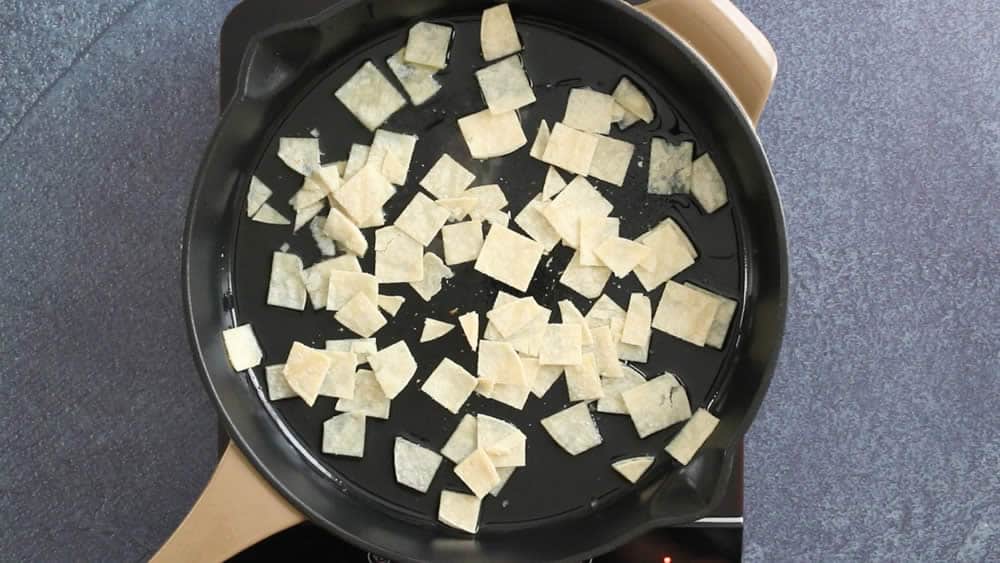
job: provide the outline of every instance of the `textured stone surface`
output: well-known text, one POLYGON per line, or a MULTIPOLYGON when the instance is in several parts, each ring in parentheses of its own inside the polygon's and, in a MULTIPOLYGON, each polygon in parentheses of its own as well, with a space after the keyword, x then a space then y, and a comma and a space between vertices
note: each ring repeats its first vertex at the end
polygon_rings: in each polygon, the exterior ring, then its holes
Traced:
MULTIPOLYGON (((773 387, 748 438, 746 559, 750 561, 869 560, 1000 560, 1000 415, 994 405, 1000 390, 998 164, 1000 160, 1000 46, 994 0, 884 1, 740 0, 740 4, 774 42, 781 64, 776 90, 760 128, 783 194, 791 252, 792 287, 787 338, 773 387)), ((210 474, 215 454, 215 416, 192 367, 180 311, 179 240, 189 185, 216 112, 216 35, 232 0, 56 1, 0 0, 0 359, 0 452, 0 553, 11 560, 133 560, 146 558, 177 524, 210 474)))

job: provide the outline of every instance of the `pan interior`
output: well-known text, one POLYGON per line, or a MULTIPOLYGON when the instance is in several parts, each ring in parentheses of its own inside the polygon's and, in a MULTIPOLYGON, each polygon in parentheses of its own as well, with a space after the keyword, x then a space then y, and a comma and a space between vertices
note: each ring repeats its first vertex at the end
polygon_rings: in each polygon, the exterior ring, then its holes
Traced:
MULTIPOLYGON (((424 317, 457 323, 455 311, 488 310, 499 289, 511 290, 473 270, 471 262, 453 267, 457 276, 428 304, 406 284, 383 285, 379 292, 407 298, 399 314, 376 335, 380 348, 404 338, 418 360, 418 375, 392 404, 390 420, 368 420, 365 457, 359 460, 321 454, 322 423, 334 415, 335 399, 321 397, 312 409, 296 399, 271 403, 261 394, 265 408, 300 450, 347 493, 382 505, 390 513, 407 520, 435 523, 440 489, 466 490, 445 459, 428 494, 419 494, 396 483, 393 470, 392 441, 399 435, 439 451, 464 413, 486 413, 512 422, 528 434, 527 467, 516 470, 499 497, 483 501, 480 534, 540 525, 587 513, 638 491, 611 469, 611 461, 624 457, 655 454, 657 461, 644 478, 653 482, 678 469, 662 450, 678 426, 639 440, 628 416, 594 413, 605 443, 574 458, 555 445, 538 421, 570 404, 562 379, 541 399, 530 397, 523 412, 473 394, 457 416, 447 412, 418 389, 442 358, 450 358, 474 373, 476 361, 459 328, 433 343, 418 343, 424 317)), ((675 278, 678 282, 691 281, 743 302, 746 280, 739 201, 731 195, 740 188, 723 153, 711 151, 729 187, 731 204, 708 216, 686 198, 646 195, 650 137, 659 136, 674 142, 694 140, 696 156, 712 149, 712 138, 685 109, 670 84, 652 84, 612 48, 542 19, 518 18, 525 66, 534 86, 538 102, 519 111, 530 145, 541 119, 560 122, 570 88, 587 86, 608 93, 625 74, 645 91, 656 107, 657 119, 651 124, 638 123, 622 133, 613 127, 612 136, 636 144, 636 152, 623 189, 597 181, 598 190, 615 205, 613 215, 621 218, 621 236, 633 239, 670 216, 686 230, 700 254, 696 264, 675 278)), ((477 175, 476 185, 500 183, 515 214, 539 192, 548 166, 529 157, 527 147, 507 157, 482 162, 471 160, 455 119, 485 108, 473 71, 485 66, 479 53, 479 17, 470 14, 429 21, 452 26, 455 31, 448 68, 437 75, 444 88, 430 101, 417 109, 410 104, 391 118, 384 129, 420 135, 407 183, 385 208, 389 225, 418 190, 417 183, 445 151, 477 175)), ((293 236, 291 229, 250 222, 243 208, 235 228, 231 270, 236 319, 253 324, 268 364, 283 363, 293 340, 322 348, 325 340, 357 337, 339 326, 330 312, 308 309, 303 313, 265 305, 272 252, 286 243, 308 266, 322 259, 307 226, 293 236)), ((276 157, 279 137, 304 137, 317 128, 325 162, 346 159, 351 143, 370 143, 371 135, 331 94, 366 60, 371 60, 389 77, 384 60, 405 44, 407 25, 375 39, 338 62, 310 85, 272 128, 253 169, 241 179, 237 200, 243 205, 251 172, 275 190, 270 203, 289 218, 295 216, 287 202, 303 180, 276 157)), ((729 367, 735 340, 731 331, 725 351, 694 347, 654 330, 648 363, 634 365, 649 378, 668 371, 677 375, 689 392, 692 408, 705 404, 716 383, 729 367)), ((571 299, 585 314, 592 303, 557 282, 572 254, 562 245, 540 265, 527 293, 554 311, 552 322, 558 322, 558 300, 571 299)), ((612 278, 604 292, 625 308, 631 292, 645 292, 633 275, 621 280, 612 278)), ((373 251, 362 260, 364 271, 373 272, 373 251)), ((259 388, 266 389, 262 368, 256 370, 259 388)), ((442 256, 439 236, 429 249, 442 256)), ((655 308, 663 287, 649 294, 655 308)), ((373 228, 365 232, 373 244, 373 228)))

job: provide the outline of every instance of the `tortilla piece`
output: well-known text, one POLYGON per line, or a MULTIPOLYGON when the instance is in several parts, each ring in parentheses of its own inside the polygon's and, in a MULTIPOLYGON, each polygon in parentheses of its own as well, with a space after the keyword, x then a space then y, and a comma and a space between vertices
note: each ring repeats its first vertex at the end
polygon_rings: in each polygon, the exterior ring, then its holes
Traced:
POLYGON ((508 4, 504 3, 484 10, 481 21, 480 38, 483 57, 486 61, 492 61, 523 50, 519 39, 508 4))
POLYGON ((395 189, 389 181, 381 175, 377 169, 373 166, 366 165, 340 187, 333 197, 352 221, 359 223, 380 211, 382 206, 395 194, 395 189))
POLYGON ((493 388, 489 398, 519 410, 523 409, 531 390, 530 385, 515 385, 496 383, 493 388))
POLYGON ((591 330, 594 337, 594 352, 598 374, 611 378, 618 378, 623 377, 623 374, 617 351, 617 347, 612 338, 609 326, 600 326, 591 330))
POLYGON ((458 317, 459 324, 472 351, 477 350, 479 327, 479 317, 478 313, 473 311, 464 314, 458 317))
POLYGON ((377 164, 383 176, 393 184, 398 186, 405 185, 418 136, 398 133, 379 128, 375 133, 366 165, 377 164), (384 159, 391 157, 395 159, 395 165, 389 165, 384 159), (375 162, 381 157, 383 161, 375 162))
POLYGON ((343 181, 348 180, 364 167, 368 159, 370 149, 369 145, 355 143, 351 145, 345 171, 343 175, 343 181))
POLYGON ((495 377, 487 377, 479 376, 477 379, 477 386, 475 392, 483 397, 490 398, 495 387, 496 383, 495 377))
POLYGON ((335 416, 324 422, 323 427, 322 452, 327 454, 361 458, 364 454, 366 421, 363 415, 355 413, 345 413, 335 416))
POLYGON ((601 444, 602 438, 596 424, 591 415, 586 402, 582 402, 554 414, 541 420, 541 424, 557 444, 571 455, 577 455, 601 444))
POLYGON ((459 197, 472 183, 475 179, 475 175, 453 159, 450 155, 444 153, 420 182, 420 186, 439 199, 459 197))
POLYGON ((395 473, 397 482, 425 494, 430 486, 441 463, 442 459, 438 453, 422 446, 400 437, 396 437, 393 450, 395 473))
POLYGON ((281 137, 279 141, 279 148, 276 155, 290 168, 303 176, 309 176, 315 168, 319 168, 321 156, 318 139, 312 138, 297 138, 281 137))
POLYGON ((390 414, 390 400, 385 395, 374 376, 373 372, 369 370, 358 370, 356 376, 355 390, 353 399, 341 399, 336 403, 335 410, 343 412, 355 412, 368 417, 383 419, 388 419, 390 414))
POLYGON ((627 110, 625 110, 622 118, 618 122, 619 130, 623 131, 640 121, 640 118, 636 115, 632 113, 627 110))
POLYGON ((394 399, 408 384, 417 370, 417 364, 405 341, 401 340, 369 356, 369 363, 374 371, 375 377, 386 396, 390 399, 394 399))
POLYGON ((540 122, 536 136, 529 153, 531 157, 540 160, 548 143, 550 133, 550 129, 548 124, 543 118, 540 122))
POLYGON ((619 237, 608 238, 594 250, 595 256, 614 273, 617 278, 623 278, 633 271, 651 252, 649 248, 640 243, 619 237))
POLYGON ((438 515, 439 521, 453 528, 473 534, 477 533, 481 501, 477 496, 443 490, 440 497, 438 515))
POLYGON ((628 415, 628 410, 622 398, 622 392, 646 383, 646 379, 637 371, 633 368, 626 366, 622 369, 623 377, 619 378, 602 378, 602 387, 604 392, 604 396, 598 400, 596 410, 603 413, 628 415))
POLYGON ((719 304, 704 345, 717 349, 722 349, 733 317, 739 302, 732 299, 722 296, 693 284, 687 281, 684 285, 689 288, 703 293, 714 298, 719 304))
POLYGON ((531 357, 538 357, 548 321, 551 316, 551 311, 544 307, 539 306, 537 310, 536 316, 526 328, 507 340, 514 348, 519 353, 531 357))
POLYGON ((263 353, 255 336, 252 326, 249 323, 222 331, 223 340, 231 367, 236 371, 243 371, 260 365, 263 357, 263 353))
POLYGON ((516 112, 512 111, 496 114, 487 109, 458 119, 458 124, 472 157, 480 160, 503 156, 513 152, 528 143, 516 112))
POLYGON ((692 156, 694 146, 693 142, 683 142, 678 145, 672 145, 662 138, 654 137, 650 143, 649 172, 647 187, 647 193, 662 195, 690 193, 691 189, 692 156))
POLYGON ((582 218, 607 217, 613 209, 613 205, 607 200, 584 178, 578 176, 565 187, 543 210, 543 214, 558 233, 566 245, 577 250, 580 245, 580 222, 582 218))
POLYGON ((343 181, 340 171, 338 163, 331 163, 329 164, 320 166, 314 170, 308 179, 321 188, 325 195, 331 195, 339 188, 343 181))
POLYGON ((579 229, 579 244, 580 264, 586 266, 606 266, 594 253, 597 247, 607 240, 618 237, 620 228, 620 222, 619 218, 599 216, 595 217, 581 217, 579 229))
POLYGON ((425 318, 420 340, 421 343, 428 342, 440 338, 455 328, 452 324, 440 321, 430 318, 425 318))
POLYGON ((324 200, 327 195, 325 188, 313 181, 311 175, 304 180, 300 188, 292 197, 288 202, 294 209, 299 210, 313 205, 324 200))
POLYGON ((326 217, 320 216, 316 216, 310 223, 310 232, 322 256, 327 257, 336 255, 337 249, 335 241, 324 233, 324 229, 326 221, 326 217))
POLYGON ((369 131, 374 131, 380 126, 393 114, 406 105, 406 101, 391 83, 375 66, 371 61, 366 61, 352 77, 335 92, 335 96, 369 131))
POLYGON ((288 384, 283 374, 284 364, 278 364, 265 367, 265 376, 267 384, 268 397, 270 401, 282 400, 297 397, 296 393, 288 384))
POLYGON ((547 203, 542 201, 540 194, 527 204, 515 218, 514 221, 525 233, 542 246, 543 252, 548 253, 558 244, 561 239, 559 235, 544 216, 542 211, 547 203))
POLYGON ((613 103, 611 117, 613 123, 617 123, 624 119, 627 110, 615 101, 613 103))
MULTIPOLYGON (((519 353, 527 356, 538 357, 546 327, 552 312, 546 308, 535 304, 536 312, 531 322, 523 329, 508 339, 504 339, 493 324, 488 322, 484 335, 484 339, 506 341, 519 353)), ((519 299, 501 290, 497 295, 494 306, 496 308, 519 299)))
POLYGON ((652 434, 691 417, 690 407, 686 392, 671 373, 665 372, 664 374, 635 387, 622 392, 621 396, 640 438, 645 438, 652 434))
POLYGON ((496 307, 487 312, 486 316, 502 337, 506 338, 514 335, 529 324, 537 311, 537 304, 532 297, 524 297, 496 307))
POLYGON ((687 465, 717 427, 720 420, 704 409, 700 407, 668 444, 665 449, 666 452, 683 465, 687 465))
POLYGON ((519 56, 512 56, 474 72, 490 113, 501 114, 519 109, 536 102, 535 95, 519 56))
POLYGON ((560 193, 567 185, 567 183, 563 178, 556 168, 550 165, 548 168, 542 190, 541 199, 544 201, 550 200, 560 193))
POLYGON ((441 85, 434 76, 436 69, 408 63, 403 59, 405 48, 399 50, 386 60, 387 65, 399 82, 415 107, 420 106, 434 96, 440 90, 441 85))
POLYGON ((637 482, 653 463, 656 459, 652 456, 642 456, 619 460, 612 463, 612 467, 627 480, 633 484, 637 482))
POLYGON ((451 27, 427 22, 419 22, 410 28, 404 55, 404 60, 408 63, 422 65, 437 69, 444 69, 447 65, 448 53, 453 31, 451 27))
POLYGON ((469 213, 471 219, 476 220, 488 220, 493 222, 496 214, 508 206, 508 202, 502 188, 496 184, 489 184, 470 188, 463 193, 463 197, 472 197, 476 199, 476 205, 469 213))
POLYGON ((542 156, 542 161, 575 174, 583 176, 588 175, 597 147, 598 139, 595 135, 574 129, 558 121, 554 125, 542 156))
POLYGON ((477 385, 477 379, 461 366, 446 357, 431 374, 421 387, 421 390, 450 412, 456 413, 466 401, 477 385))
POLYGON ((252 218, 264 205, 273 193, 265 183, 255 176, 252 176, 248 189, 247 202, 247 216, 252 218))
POLYGON ((540 350, 539 361, 540 365, 550 365, 575 366, 580 364, 582 360, 582 330, 580 326, 575 324, 549 324, 546 329, 543 342, 540 350))
POLYGON ((349 352, 355 355, 358 363, 363 364, 368 363, 370 356, 376 353, 378 349, 375 338, 354 338, 350 339, 325 340, 325 350, 328 352, 349 352))
POLYGON ((490 229, 474 267, 479 272, 521 291, 526 291, 529 285, 543 253, 543 246, 535 241, 499 225, 493 225, 490 229))
POLYGON ((520 433, 516 426, 508 422, 498 418, 483 414, 477 415, 477 441, 478 447, 486 448, 493 445, 510 435, 520 433))
POLYGON ((597 145, 588 175, 599 179, 621 188, 623 184, 635 150, 635 144, 605 136, 599 136, 597 145))
MULTIPOLYGON (((527 387, 532 387, 536 378, 540 367, 538 358, 536 358, 525 356, 521 356, 522 367, 524 368, 527 387)), ((530 392, 529 388, 528 392, 530 392)))
POLYGON ((370 337, 388 322, 378 309, 373 300, 363 292, 358 292, 334 314, 334 318, 346 328, 365 338, 370 337))
POLYGON ((377 302, 378 307, 387 312, 391 316, 395 317, 405 302, 405 297, 400 296, 378 295, 377 302))
POLYGON ((614 108, 614 99, 609 95, 586 88, 575 88, 570 91, 564 117, 562 121, 566 126, 582 131, 607 135, 610 131, 610 127, 613 120, 612 115, 614 108))
POLYGON ((650 249, 655 258, 655 267, 647 268, 641 264, 635 269, 636 276, 647 291, 652 291, 682 271, 694 264, 697 254, 688 238, 677 224, 670 217, 636 240, 650 249))
POLYGON ((561 323, 569 325, 579 325, 581 328, 581 342, 583 347, 589 347, 593 345, 593 338, 590 330, 582 314, 570 300, 564 299, 558 302, 561 318, 561 323))
POLYGON ((273 256, 266 303, 272 306, 281 307, 301 311, 305 309, 307 293, 303 280, 303 265, 301 259, 296 255, 280 252, 274 252, 273 256))
POLYGON ((332 364, 332 360, 328 357, 324 351, 313 349, 299 342, 293 342, 283 372, 288 384, 303 400, 310 407, 314 405, 320 389, 332 364))
POLYGON ((424 246, 428 246, 433 239, 445 224, 451 213, 446 209, 439 206, 422 193, 418 192, 395 221, 395 226, 409 235, 424 246))
POLYGON ((650 298, 637 292, 630 295, 630 301, 623 328, 621 342, 643 347, 648 345, 651 333, 652 312, 650 298))
POLYGON ((580 253, 576 252, 560 278, 560 283, 589 299, 594 299, 601 295, 607 282, 611 275, 611 270, 603 266, 585 266, 580 263, 580 253))
POLYGON ((515 431, 485 446, 481 442, 479 445, 486 453, 495 468, 506 467, 521 467, 526 465, 526 436, 516 428, 515 431))
POLYGON ((350 352, 324 350, 332 362, 319 391, 319 396, 353 399, 356 382, 357 355, 350 352))
POLYGON ((447 198, 436 200, 438 205, 449 210, 451 214, 450 221, 459 221, 469 216, 477 207, 480 201, 475 197, 457 197, 453 198, 447 198))
POLYGON ((668 280, 652 323, 652 327, 698 346, 704 346, 721 302, 710 295, 668 280))
POLYGON ((476 417, 469 414, 465 414, 441 450, 442 455, 452 461, 457 463, 464 459, 476 449, 477 445, 477 436, 476 432, 477 424, 476 417))
POLYGON ((518 428, 509 422, 488 415, 481 414, 477 416, 477 444, 478 448, 484 449, 494 464, 499 467, 518 466, 524 465, 525 456, 524 452, 525 436, 518 428))
MULTIPOLYGON (((515 296, 500 289, 497 293, 492 308, 495 309, 511 303, 521 298, 515 296)), ((503 337, 493 324, 488 322, 484 334, 484 339, 503 341, 503 337)))
POLYGON ((333 271, 340 271, 361 272, 360 264, 355 256, 345 255, 317 263, 303 271, 303 281, 314 309, 325 309, 328 298, 329 275, 333 271))
POLYGON ((286 218, 271 206, 265 203, 260 208, 254 215, 251 220, 265 224, 280 225, 288 225, 292 222, 286 218))
POLYGON ((424 279, 423 246, 401 230, 394 226, 387 226, 376 231, 375 250, 376 257, 375 264, 375 274, 380 283, 391 283, 418 282, 424 279))
POLYGON ((482 448, 478 448, 472 453, 455 466, 454 471, 476 497, 481 498, 487 494, 500 480, 495 468, 487 454, 482 448))
POLYGON ((478 257, 484 241, 481 221, 469 221, 445 226, 441 229, 445 259, 445 263, 449 266, 473 261, 478 257))
POLYGON ((578 401, 589 401, 599 399, 603 396, 603 392, 594 354, 591 351, 583 354, 582 360, 578 365, 565 365, 565 374, 569 400, 573 402, 578 401))
POLYGON ((592 305, 585 318, 592 330, 600 326, 609 326, 613 339, 616 343, 620 341, 622 331, 626 315, 626 311, 610 298, 606 295, 601 295, 599 299, 592 305))
POLYGON ((357 295, 362 294, 372 303, 376 303, 378 295, 378 282, 374 276, 365 273, 342 271, 330 271, 328 278, 327 302, 326 309, 332 311, 337 311, 341 309, 357 295))
POLYGON ((706 153, 694 160, 691 167, 691 194, 707 215, 713 213, 728 203, 728 197, 724 181, 711 157, 706 153))
POLYGON ((324 201, 319 201, 319 202, 301 207, 296 210, 296 215, 293 227, 293 232, 297 232, 302 227, 315 217, 322 211, 325 206, 324 201))
POLYGON ((539 365, 535 378, 531 387, 531 391, 536 397, 541 398, 545 395, 563 373, 564 371, 564 366, 543 366, 539 365))
POLYGON ((647 96, 627 77, 623 77, 613 92, 613 99, 624 108, 627 112, 632 114, 647 123, 652 122, 655 116, 653 108, 647 96))
POLYGON ((500 477, 500 481, 489 493, 491 496, 498 497, 500 493, 513 473, 518 468, 514 467, 503 467, 496 469, 499 477, 500 477))
POLYGON ((483 340, 479 344, 477 370, 477 375, 494 380, 495 382, 516 385, 527 385, 524 370, 519 357, 514 348, 508 343, 483 340))
POLYGON ((426 253, 423 258, 423 268, 424 276, 422 280, 418 282, 413 282, 410 284, 420 297, 429 302, 435 295, 441 291, 444 279, 450 279, 454 277, 454 272, 436 255, 432 253, 426 253))

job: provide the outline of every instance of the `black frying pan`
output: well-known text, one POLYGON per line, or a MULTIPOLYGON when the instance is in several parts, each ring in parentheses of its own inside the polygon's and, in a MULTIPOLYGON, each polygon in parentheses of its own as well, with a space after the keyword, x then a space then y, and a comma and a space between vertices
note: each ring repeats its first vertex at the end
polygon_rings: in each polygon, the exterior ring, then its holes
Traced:
MULTIPOLYGON (((645 162, 651 135, 696 142, 696 154, 710 151, 726 182, 731 204, 709 216, 687 199, 645 195, 646 170, 633 161, 624 189, 597 184, 622 219, 622 235, 632 239, 668 216, 680 222, 699 249, 699 261, 675 279, 694 282, 741 301, 723 351, 695 348, 654 330, 649 363, 635 365, 649 377, 671 370, 685 383, 693 407, 705 406, 722 420, 701 454, 683 470, 661 450, 679 425, 639 441, 628 416, 596 414, 605 444, 572 458, 554 444, 536 421, 568 405, 564 383, 519 411, 474 395, 462 412, 482 412, 510 420, 528 433, 528 467, 517 470, 499 498, 484 500, 478 536, 467 536, 436 523, 437 490, 465 490, 446 461, 426 496, 395 484, 391 450, 398 434, 439 450, 459 420, 420 394, 419 385, 443 356, 472 367, 476 363, 459 330, 429 344, 416 343, 423 316, 448 320, 452 308, 485 310, 502 285, 471 271, 471 264, 456 267, 457 278, 427 305, 406 284, 385 287, 385 292, 408 298, 399 316, 377 334, 380 345, 405 337, 421 366, 413 383, 394 401, 389 421, 369 420, 364 460, 336 458, 319 453, 323 421, 333 415, 333 399, 321 398, 312 409, 300 401, 268 402, 262 369, 235 375, 227 362, 220 333, 235 324, 252 323, 269 364, 283 362, 294 339, 322 347, 323 340, 352 337, 325 311, 294 312, 264 305, 271 253, 286 242, 308 265, 321 259, 309 233, 248 222, 244 209, 249 175, 261 176, 276 192, 270 203, 291 217, 285 203, 302 181, 275 157, 279 136, 304 136, 317 127, 327 160, 344 159, 351 142, 368 142, 371 136, 332 96, 332 92, 369 58, 385 71, 384 59, 404 44, 406 31, 417 19, 446 23, 455 29, 449 66, 440 78, 445 88, 427 105, 398 112, 384 127, 420 135, 407 186, 386 207, 390 223, 415 192, 416 183, 445 150, 478 175, 476 184, 501 183, 515 213, 539 190, 547 168, 522 150, 504 159, 503 169, 470 159, 454 119, 484 108, 472 71, 485 65, 478 52, 479 13, 492 2, 427 0, 346 0, 318 16, 256 37, 243 59, 236 95, 226 110, 201 166, 190 208, 184 248, 186 306, 198 364, 232 438, 260 474, 295 507, 286 504, 248 473, 240 452, 230 447, 205 495, 159 556, 163 559, 226 557, 238 541, 221 548, 208 545, 291 525, 303 514, 319 525, 363 547, 399 560, 575 560, 609 550, 650 527, 692 521, 710 510, 725 488, 733 458, 727 451, 746 431, 765 393, 782 336, 786 298, 786 251, 780 206, 770 170, 748 115, 759 116, 774 72, 766 41, 726 0, 660 1, 649 10, 669 20, 727 78, 726 87, 705 61, 654 20, 616 0, 511 1, 538 101, 519 113, 530 140, 540 120, 559 121, 570 88, 587 85, 609 92, 623 74, 634 79, 655 102, 658 119, 612 135, 638 144, 637 156, 645 162), (623 481, 610 467, 611 460, 636 454, 657 454, 657 462, 636 486, 623 481), (212 529, 227 508, 234 512, 222 533, 212 529), (228 484, 235 497, 213 493, 228 484)), ((527 293, 554 310, 559 299, 570 298, 585 312, 591 303, 556 282, 570 255, 561 248, 549 268, 539 268, 527 293)), ((639 283, 630 277, 605 289, 622 306, 639 283)), ((371 272, 371 252, 361 263, 371 272)), ((662 290, 650 294, 655 305, 662 290)))

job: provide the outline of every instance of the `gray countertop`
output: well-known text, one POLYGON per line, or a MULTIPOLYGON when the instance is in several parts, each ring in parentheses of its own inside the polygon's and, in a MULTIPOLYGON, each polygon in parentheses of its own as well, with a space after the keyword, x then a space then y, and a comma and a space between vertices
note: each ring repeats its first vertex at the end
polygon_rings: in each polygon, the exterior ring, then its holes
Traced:
MULTIPOLYGON (((882 1, 743 0, 738 2, 771 39, 781 60, 778 81, 760 128, 785 204, 792 273, 787 336, 774 384, 747 439, 745 555, 748 561, 1000 559, 1000 304, 1000 178, 1000 35, 996 0, 882 1)), ((0 0, 0 356, 0 551, 7 560, 134 560, 147 557, 175 527, 205 483, 215 463, 216 425, 213 409, 193 369, 180 308, 179 239, 192 176, 216 118, 217 33, 232 1, 154 0, 0 0)))

